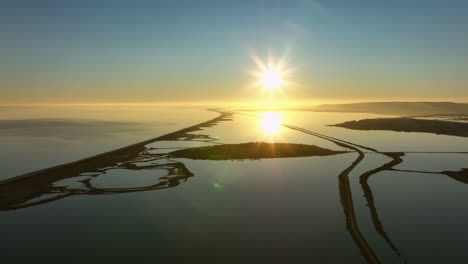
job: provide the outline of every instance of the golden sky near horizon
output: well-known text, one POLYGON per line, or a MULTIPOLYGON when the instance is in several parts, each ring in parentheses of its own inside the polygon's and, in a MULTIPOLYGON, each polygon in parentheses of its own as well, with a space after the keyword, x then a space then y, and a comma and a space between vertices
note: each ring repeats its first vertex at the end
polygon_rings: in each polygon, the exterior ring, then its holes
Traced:
MULTIPOLYGON (((249 1, 243 2, 205 1, 201 3, 145 1, 139 5, 122 4, 110 7, 91 2, 27 3, 9 2, 0 12, 0 26, 2 41, 0 45, 0 104, 147 103, 223 102, 258 104, 267 103, 300 103, 311 104, 368 101, 468 101, 468 35, 466 31, 468 4, 425 1, 424 5, 401 0, 390 3, 369 1, 352 4, 348 1, 249 1), (265 71, 279 66, 280 84, 277 89, 264 89, 272 80, 265 82, 265 71)), ((270 73, 270 79, 279 77, 270 73)))

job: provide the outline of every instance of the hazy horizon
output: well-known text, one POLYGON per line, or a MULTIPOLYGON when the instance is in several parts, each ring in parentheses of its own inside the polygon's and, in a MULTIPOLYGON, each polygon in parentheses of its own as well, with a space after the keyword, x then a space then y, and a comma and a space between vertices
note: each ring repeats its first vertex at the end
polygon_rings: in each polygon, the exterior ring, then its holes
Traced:
POLYGON ((399 100, 319 100, 297 101, 292 100, 286 101, 234 101, 166 101, 120 102, 60 102, 48 103, 44 102, 28 103, 0 103, 0 107, 15 107, 42 106, 46 107, 61 106, 188 106, 211 107, 241 107, 264 108, 278 108, 283 107, 288 108, 307 107, 311 107, 323 105, 344 104, 375 103, 445 103, 468 104, 468 100, 423 100, 407 100, 401 99, 399 100))

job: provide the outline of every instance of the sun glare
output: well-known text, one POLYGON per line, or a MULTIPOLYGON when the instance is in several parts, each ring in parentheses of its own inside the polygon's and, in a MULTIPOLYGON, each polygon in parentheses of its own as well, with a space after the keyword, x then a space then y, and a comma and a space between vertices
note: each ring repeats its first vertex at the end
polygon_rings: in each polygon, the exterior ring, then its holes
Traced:
POLYGON ((255 87, 260 86, 265 90, 271 92, 268 94, 284 94, 283 89, 287 86, 291 85, 290 79, 290 75, 294 70, 288 58, 287 53, 276 59, 274 55, 268 55, 267 59, 263 60, 259 57, 252 52, 251 57, 254 62, 256 66, 256 69, 251 70, 250 74, 258 79, 255 83, 255 87))
POLYGON ((262 79, 261 84, 266 88, 272 90, 277 89, 281 86, 280 85, 284 83, 282 79, 282 75, 279 71, 272 69, 266 69, 262 74, 262 79))
POLYGON ((282 121, 279 113, 277 112, 267 112, 263 114, 263 117, 260 121, 260 125, 263 132, 270 135, 276 134, 282 129, 281 125, 283 121, 282 121))

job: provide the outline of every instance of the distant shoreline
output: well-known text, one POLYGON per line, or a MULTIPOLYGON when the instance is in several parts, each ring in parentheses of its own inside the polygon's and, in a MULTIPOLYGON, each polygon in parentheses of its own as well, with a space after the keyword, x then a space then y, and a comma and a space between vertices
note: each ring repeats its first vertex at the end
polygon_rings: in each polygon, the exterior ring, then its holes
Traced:
POLYGON ((468 115, 468 103, 440 102, 365 102, 361 103, 337 104, 325 104, 312 107, 306 107, 302 106, 287 108, 288 107, 270 108, 245 108, 241 111, 302 111, 325 112, 363 113, 400 116, 412 116, 435 115, 468 115))
POLYGON ((378 130, 402 132, 419 132, 453 136, 464 137, 468 137, 468 123, 437 120, 431 120, 408 118, 379 118, 375 119, 365 119, 357 121, 349 121, 329 126, 333 126, 356 130, 378 130))

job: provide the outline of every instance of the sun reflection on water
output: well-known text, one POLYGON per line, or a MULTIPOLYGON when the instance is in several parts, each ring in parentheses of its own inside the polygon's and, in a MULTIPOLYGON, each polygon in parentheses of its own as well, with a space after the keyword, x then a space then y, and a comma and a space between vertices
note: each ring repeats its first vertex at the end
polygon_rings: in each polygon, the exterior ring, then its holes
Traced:
POLYGON ((261 115, 263 116, 260 122, 260 126, 263 132, 267 134, 272 135, 279 133, 282 128, 281 124, 282 124, 283 121, 281 120, 280 113, 278 112, 266 112, 261 115))

